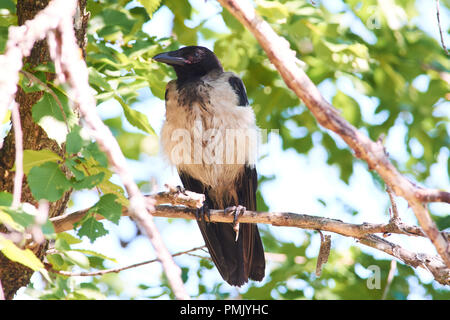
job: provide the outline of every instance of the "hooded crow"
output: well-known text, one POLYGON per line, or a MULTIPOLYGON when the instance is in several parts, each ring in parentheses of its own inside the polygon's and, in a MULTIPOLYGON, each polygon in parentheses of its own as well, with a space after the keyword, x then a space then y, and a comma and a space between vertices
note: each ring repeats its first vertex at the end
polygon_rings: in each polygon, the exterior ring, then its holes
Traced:
POLYGON ((205 195, 205 201, 201 216, 197 214, 197 222, 212 259, 223 279, 233 286, 242 286, 250 279, 259 281, 263 279, 265 271, 264 251, 257 225, 245 223, 237 224, 239 214, 245 209, 256 211, 257 172, 255 167, 256 153, 257 128, 254 113, 249 104, 244 84, 236 74, 224 71, 222 66, 215 54, 207 48, 199 46, 188 46, 175 51, 158 54, 152 59, 166 64, 174 68, 177 78, 167 84, 165 95, 166 117, 161 134, 161 143, 164 154, 170 163, 176 166, 184 188, 205 195), (225 209, 235 214, 235 224, 209 222, 205 217, 209 209, 225 209))

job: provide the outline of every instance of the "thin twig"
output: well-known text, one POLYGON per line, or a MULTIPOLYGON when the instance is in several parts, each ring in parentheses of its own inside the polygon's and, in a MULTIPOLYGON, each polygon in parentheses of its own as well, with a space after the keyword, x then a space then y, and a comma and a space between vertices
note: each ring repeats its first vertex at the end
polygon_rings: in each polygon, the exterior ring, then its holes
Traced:
POLYGON ((439 0, 436 0, 436 13, 438 25, 440 36, 441 43, 444 50, 447 55, 450 55, 448 50, 447 49, 444 41, 442 29, 440 19, 440 9, 439 0))
POLYGON ((212 261, 213 261, 211 257, 204 256, 196 254, 191 253, 187 253, 188 256, 190 256, 198 258, 207 260, 212 261))
POLYGON ((0 300, 5 300, 5 297, 3 289, 1 282, 1 278, 0 281, 0 300))
POLYGON ((389 291, 390 287, 396 271, 397 267, 397 262, 396 260, 392 260, 390 264, 390 268, 386 283, 385 289, 384 289, 382 297, 382 300, 385 300, 389 291))
POLYGON ((390 210, 391 215, 390 219, 392 220, 396 220, 399 219, 398 211, 396 203, 394 199, 394 196, 392 191, 390 187, 388 186, 386 187, 386 191, 388 194, 390 199, 391 205, 392 210, 390 210))
POLYGON ((19 105, 14 101, 12 104, 11 117, 13 125, 14 130, 15 144, 15 171, 13 193, 13 197, 12 208, 18 208, 21 202, 22 187, 23 177, 23 134, 21 126, 21 122, 19 109, 19 105))
MULTIPOLYGON (((77 273, 60 270, 53 269, 52 265, 47 263, 45 266, 48 271, 62 275, 73 277, 74 276, 99 276, 110 273, 118 273, 125 270, 135 268, 144 265, 156 262, 160 262, 159 258, 154 259, 138 263, 123 267, 109 269, 90 272, 83 272, 77 273)), ((203 246, 194 248, 184 251, 173 254, 172 257, 180 256, 184 254, 193 255, 189 253, 191 252, 205 248, 204 244, 203 246)), ((195 256, 202 258, 206 258, 208 257, 195 256)))

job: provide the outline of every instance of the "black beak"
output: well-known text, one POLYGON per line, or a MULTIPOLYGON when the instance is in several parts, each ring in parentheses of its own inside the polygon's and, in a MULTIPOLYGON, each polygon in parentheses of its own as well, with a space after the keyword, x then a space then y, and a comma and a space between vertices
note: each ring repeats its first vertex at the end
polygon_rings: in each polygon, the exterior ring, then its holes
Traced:
POLYGON ((170 65, 185 65, 185 59, 174 55, 174 52, 165 52, 157 55, 152 58, 153 60, 164 63, 170 65))

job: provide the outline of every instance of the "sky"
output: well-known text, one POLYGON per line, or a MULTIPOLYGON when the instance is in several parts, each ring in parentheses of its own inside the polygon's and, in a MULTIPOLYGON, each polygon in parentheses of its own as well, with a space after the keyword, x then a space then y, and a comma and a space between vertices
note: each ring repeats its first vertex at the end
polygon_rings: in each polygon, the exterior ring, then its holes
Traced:
MULTIPOLYGON (((339 169, 326 163, 328 153, 319 143, 306 155, 301 155, 293 150, 282 150, 280 137, 271 134, 268 144, 264 146, 263 153, 267 155, 257 163, 258 172, 266 176, 275 175, 275 179, 261 185, 260 189, 271 211, 287 211, 341 219, 347 222, 360 223, 364 222, 383 223, 390 219, 387 210, 390 198, 374 184, 371 174, 362 162, 355 163, 354 172, 348 185, 339 179, 339 169), (344 212, 347 204, 360 213, 355 216, 344 212), (320 203, 317 199, 323 199, 327 206, 320 203)), ((105 221, 105 228, 111 230, 111 234, 100 238, 92 245, 87 239, 79 247, 95 250, 116 259, 120 267, 156 258, 149 241, 145 236, 139 236, 125 248, 120 247, 119 239, 132 240, 136 233, 135 224, 127 217, 122 217, 118 226, 105 221)), ((195 223, 175 219, 168 224, 164 218, 154 218, 170 252, 174 253, 203 245, 203 240, 195 223)), ((129 161, 129 167, 137 180, 156 178, 158 190, 164 190, 163 184, 182 185, 174 169, 167 165, 160 155, 152 157, 144 155, 139 161, 129 161)), ((126 298, 135 294, 134 287, 141 283, 158 286, 161 266, 156 263, 121 272, 120 276, 128 284, 119 298, 126 298)), ((208 18, 206 26, 225 33, 227 29, 219 13, 222 8, 214 1, 190 0, 197 13, 190 23, 193 27, 200 21, 208 18)), ((147 115, 152 126, 158 133, 161 128, 165 111, 164 102, 152 96, 149 90, 142 90, 140 100, 133 107, 147 115)), ((406 154, 403 138, 406 128, 398 122, 387 134, 386 147, 391 157, 400 162, 405 162, 406 154)), ((361 105, 364 121, 379 121, 374 114, 376 102, 357 93, 348 79, 343 78, 337 84, 338 88, 356 99, 361 105)), ((158 37, 170 36, 171 11, 164 7, 155 13, 152 20, 144 25, 144 31, 158 37)), ((431 170, 431 175, 426 182, 427 187, 450 189, 449 178, 442 175, 449 157, 449 150, 443 150, 431 170)), ((434 1, 417 1, 417 7, 422 15, 416 20, 424 30, 437 39, 438 35, 435 23, 434 1)), ((280 240, 301 244, 305 238, 305 232, 301 229, 263 225, 259 227, 270 231, 280 240)), ((427 240, 410 237, 406 238, 394 235, 388 239, 414 251, 435 252, 434 247, 427 240)), ((70 210, 75 211, 92 206, 98 199, 98 195, 92 191, 76 192, 73 197, 74 206, 70 210)), ((379 258, 391 259, 385 254, 358 244, 352 239, 333 235, 333 247, 346 248, 355 245, 379 258)), ((122 109, 118 103, 111 101, 98 106, 99 114, 105 119, 122 115, 122 109)), ((416 219, 404 200, 396 197, 399 213, 406 223, 417 224, 416 219)), ((372 35, 356 23, 350 14, 342 23, 351 25, 369 41, 372 35)), ((329 102, 336 89, 331 83, 324 82, 318 88, 329 102)), ((316 258, 320 242, 317 233, 312 239, 313 243, 307 251, 307 258, 316 258)), ((181 256, 174 259, 177 263, 196 266, 197 262, 191 257, 181 256)), ((341 9, 342 1, 322 1, 332 11, 341 9)), ((360 265, 354 268, 359 275, 367 277, 371 273, 360 265)), ((441 13, 443 27, 446 31, 449 26, 448 12, 441 13)), ((189 280, 186 288, 192 293, 196 293, 197 281, 189 280)), ((215 269, 207 272, 205 276, 213 280, 221 278, 215 269)), ((449 210, 444 205, 432 204, 434 210, 442 214, 449 210)), ((419 89, 427 87, 427 79, 417 79, 415 84, 419 89)), ((426 281, 433 281, 429 273, 419 270, 420 276, 426 281)), ((30 299, 21 288, 17 299, 30 299)), ((424 298, 420 292, 412 292, 409 298, 424 298)), ((136 131, 124 118, 125 130, 136 131)), ((212 48, 214 43, 202 40, 200 44, 212 48)), ((32 278, 39 288, 39 275, 32 278)), ((157 289, 149 289, 147 293, 158 293, 157 289)), ((421 149, 412 147, 420 155, 421 149)), ((237 293, 236 289, 229 287, 231 292, 237 293)), ((307 295, 312 295, 311 290, 306 290, 307 295)), ((116 184, 121 181, 114 177, 116 184)), ((112 262, 109 267, 117 267, 112 262)), ((318 137, 313 135, 313 141, 318 137)), ((449 44, 448 34, 446 39, 449 44)))

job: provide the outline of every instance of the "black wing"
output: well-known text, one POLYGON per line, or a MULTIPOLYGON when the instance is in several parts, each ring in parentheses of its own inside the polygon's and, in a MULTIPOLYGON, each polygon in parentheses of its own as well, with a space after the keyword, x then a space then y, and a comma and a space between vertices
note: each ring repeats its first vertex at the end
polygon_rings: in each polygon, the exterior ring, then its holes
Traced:
POLYGON ((249 104, 247 95, 245 87, 242 81, 239 77, 235 76, 231 76, 228 80, 229 83, 238 97, 239 105, 240 106, 248 106, 249 104))
MULTIPOLYGON (((235 241, 235 233, 232 224, 224 223, 210 223, 198 220, 198 224, 211 256, 220 274, 229 284, 233 285, 240 286, 247 282, 249 278, 259 281, 263 280, 265 267, 264 251, 258 230, 256 224, 240 224, 239 239, 235 241)), ((256 169, 249 166, 245 166, 242 174, 236 183, 238 198, 239 203, 227 203, 226 207, 237 205, 243 205, 249 210, 256 211, 256 202, 257 174, 256 169)), ((192 191, 205 194, 206 199, 205 202, 209 209, 221 209, 209 195, 209 188, 204 185, 198 180, 183 171, 179 171, 180 177, 186 189, 192 191)))

